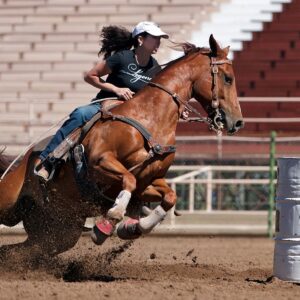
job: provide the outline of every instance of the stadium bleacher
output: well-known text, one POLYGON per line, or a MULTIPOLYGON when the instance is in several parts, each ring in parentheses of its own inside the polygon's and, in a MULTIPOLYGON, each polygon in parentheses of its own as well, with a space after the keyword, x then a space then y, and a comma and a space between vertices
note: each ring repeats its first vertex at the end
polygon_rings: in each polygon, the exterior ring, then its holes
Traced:
MULTIPOLYGON (((7 145, 9 153, 17 154, 54 123, 59 121, 77 106, 87 103, 98 90, 83 82, 83 75, 97 60, 99 33, 102 26, 110 24, 122 25, 130 29, 138 22, 145 19, 155 21, 177 41, 190 40, 200 46, 205 46, 211 33, 219 27, 225 27, 216 16, 223 9, 229 14, 224 22, 229 27, 237 23, 243 24, 239 32, 235 28, 228 33, 232 38, 233 53, 239 95, 249 97, 256 96, 273 97, 300 96, 300 85, 297 75, 299 39, 299 22, 297 17, 300 12, 299 1, 269 0, 247 2, 236 0, 211 1, 207 0, 154 0, 147 2, 140 0, 0 0, 0 144, 7 145), (239 17, 232 17, 229 12, 230 5, 235 5, 241 13, 239 17), (255 22, 244 16, 245 4, 249 12, 255 13, 255 22), (203 29, 203 38, 194 39, 199 28, 203 29)), ((244 136, 267 136, 270 130, 278 130, 280 135, 293 136, 298 133, 297 122, 269 122, 270 118, 296 118, 291 112, 298 112, 299 103, 286 101, 277 98, 270 102, 262 99, 259 103, 247 98, 240 102, 247 125, 240 134, 244 136), (260 118, 257 123, 254 118, 260 118)), ((178 127, 178 136, 213 135, 204 124, 182 123, 178 127)), ((157 58, 162 63, 169 60, 172 55, 167 43, 163 43, 157 58)), ((198 151, 191 145, 191 151, 198 151)), ((207 152, 211 149, 208 145, 207 152)))
MULTIPOLYGON (((76 106, 88 103, 94 96, 98 90, 83 82, 83 75, 98 59, 97 55, 99 48, 99 33, 102 26, 111 24, 124 26, 130 29, 139 21, 148 19, 157 22, 171 35, 174 40, 185 40, 194 25, 199 23, 218 7, 218 2, 207 0, 188 1, 178 0, 163 0, 147 2, 139 0, 68 0, 64 1, 52 0, 0 0, 0 102, 1 124, 1 144, 8 145, 8 152, 16 154, 26 145, 55 122, 67 115, 76 106)), ((169 47, 161 47, 159 61, 164 61, 168 55, 169 47)))
POLYGON ((238 83, 239 96, 263 96, 272 97, 285 96, 287 97, 300 95, 299 83, 297 66, 300 57, 299 50, 299 34, 300 24, 299 20, 300 8, 300 2, 296 0, 290 3, 284 4, 282 12, 274 14, 273 21, 264 23, 264 30, 260 32, 255 33, 252 40, 244 43, 242 51, 238 51, 234 53, 234 61, 236 69, 236 76, 239 78, 238 83))
MULTIPOLYGON (((99 1, 85 0, 65 1, 47 0, 0 0, 0 79, 2 83, 0 92, 8 94, 17 92, 17 99, 25 98, 27 93, 46 93, 44 99, 48 98, 47 92, 59 91, 59 99, 73 100, 66 97, 65 93, 70 92, 74 89, 86 92, 81 96, 83 104, 95 94, 95 90, 91 87, 85 87, 82 78, 84 71, 88 70, 97 60, 99 33, 102 26, 110 24, 122 25, 131 28, 139 21, 149 19, 159 23, 175 39, 184 35, 186 39, 187 28, 192 27, 195 22, 202 22, 198 16, 207 14, 215 9, 217 2, 205 0, 195 1, 164 0, 147 2, 135 0, 99 1)), ((162 47, 160 60, 168 56, 168 51, 167 47, 162 47)))

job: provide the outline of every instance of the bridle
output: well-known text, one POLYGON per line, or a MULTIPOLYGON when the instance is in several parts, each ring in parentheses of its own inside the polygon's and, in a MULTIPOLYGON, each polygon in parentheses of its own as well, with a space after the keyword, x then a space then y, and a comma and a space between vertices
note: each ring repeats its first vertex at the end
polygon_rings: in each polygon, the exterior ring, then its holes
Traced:
POLYGON ((181 104, 186 110, 195 114, 199 117, 195 118, 190 118, 189 121, 192 122, 203 122, 208 124, 210 130, 215 130, 218 134, 224 127, 222 120, 222 116, 219 108, 220 102, 218 96, 218 71, 219 73, 218 67, 219 65, 228 64, 232 65, 232 61, 228 59, 219 60, 215 57, 210 57, 211 61, 210 62, 212 78, 212 95, 211 108, 213 112, 213 120, 209 117, 203 117, 199 111, 197 110, 187 102, 182 101, 177 93, 174 93, 165 87, 158 83, 153 82, 149 82, 148 85, 151 86, 156 87, 164 91, 169 94, 178 106, 180 109, 181 104))

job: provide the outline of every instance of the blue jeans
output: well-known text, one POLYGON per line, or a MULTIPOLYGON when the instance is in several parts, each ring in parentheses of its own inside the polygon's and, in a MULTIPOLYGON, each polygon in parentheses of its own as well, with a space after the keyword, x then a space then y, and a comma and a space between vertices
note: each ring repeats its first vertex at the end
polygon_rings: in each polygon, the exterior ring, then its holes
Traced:
POLYGON ((76 108, 69 116, 69 119, 67 119, 59 130, 58 130, 49 143, 39 156, 41 160, 45 160, 48 156, 73 130, 82 126, 87 122, 99 111, 100 107, 100 102, 97 103, 91 103, 91 104, 76 108))

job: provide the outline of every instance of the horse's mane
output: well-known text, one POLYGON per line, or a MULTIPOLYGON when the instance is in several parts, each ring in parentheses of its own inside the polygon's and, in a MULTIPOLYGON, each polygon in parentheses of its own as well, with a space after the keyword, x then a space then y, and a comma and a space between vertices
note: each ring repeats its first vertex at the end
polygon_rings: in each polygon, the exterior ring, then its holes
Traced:
POLYGON ((183 50, 185 55, 188 55, 192 53, 199 52, 203 54, 210 54, 211 52, 211 50, 209 48, 205 47, 198 47, 195 45, 191 43, 187 42, 177 43, 173 42, 173 45, 175 45, 171 47, 172 49, 177 51, 181 51, 183 50))
POLYGON ((180 43, 172 42, 173 44, 174 45, 170 48, 176 51, 183 51, 184 53, 184 55, 176 59, 171 61, 166 64, 166 67, 168 67, 172 65, 176 62, 182 59, 195 53, 200 53, 204 55, 210 55, 212 50, 206 47, 197 47, 197 46, 193 44, 188 42, 184 42, 180 43))

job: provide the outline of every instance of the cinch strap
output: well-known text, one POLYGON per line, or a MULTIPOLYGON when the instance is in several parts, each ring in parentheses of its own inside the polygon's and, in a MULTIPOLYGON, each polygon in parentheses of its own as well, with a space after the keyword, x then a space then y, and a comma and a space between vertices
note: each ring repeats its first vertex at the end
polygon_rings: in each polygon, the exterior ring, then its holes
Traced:
POLYGON ((156 154, 161 155, 168 153, 172 153, 176 152, 176 146, 174 145, 165 145, 163 146, 154 140, 152 136, 146 128, 141 124, 137 121, 128 117, 127 117, 120 115, 114 115, 110 112, 106 111, 103 111, 105 115, 106 115, 112 118, 113 120, 117 120, 128 124, 132 126, 138 130, 147 141, 149 145, 151 150, 156 154))

